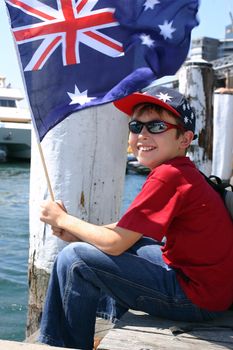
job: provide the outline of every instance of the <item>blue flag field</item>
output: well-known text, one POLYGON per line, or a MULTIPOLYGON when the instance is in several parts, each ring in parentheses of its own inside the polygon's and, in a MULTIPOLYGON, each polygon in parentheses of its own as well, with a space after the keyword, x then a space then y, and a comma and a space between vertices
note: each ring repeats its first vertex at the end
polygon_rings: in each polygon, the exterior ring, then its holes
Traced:
POLYGON ((5 0, 22 72, 35 124, 40 140, 44 137, 49 130, 72 113, 84 108, 110 102, 142 89, 158 78, 176 73, 186 58, 190 44, 191 31, 198 23, 196 16, 199 4, 199 0, 39 0, 5 0))

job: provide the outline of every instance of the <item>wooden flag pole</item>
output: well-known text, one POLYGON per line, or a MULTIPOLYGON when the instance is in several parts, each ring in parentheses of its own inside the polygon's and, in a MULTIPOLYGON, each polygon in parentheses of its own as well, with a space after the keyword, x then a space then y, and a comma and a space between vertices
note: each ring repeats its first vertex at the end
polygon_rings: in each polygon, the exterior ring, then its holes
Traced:
POLYGON ((42 163, 42 164, 44 171, 47 183, 49 193, 52 201, 55 201, 55 199, 53 191, 51 185, 50 179, 48 174, 47 167, 46 165, 44 156, 42 147, 40 142, 39 141, 38 139, 37 141, 38 147, 42 163))
MULTIPOLYGON (((27 88, 24 75, 20 57, 18 49, 18 47, 13 37, 14 46, 15 44, 15 49, 20 70, 23 83, 26 94, 26 98, 31 112, 31 119, 36 138, 37 143, 40 156, 45 175, 49 193, 52 201, 55 201, 55 199, 48 173, 43 152, 42 146, 41 146, 39 134, 37 128, 33 114, 32 110, 27 91, 27 88)), ((10 17, 8 13, 9 21, 10 24, 10 17)))
POLYGON ((20 58, 19 53, 15 40, 14 39, 15 50, 16 48, 16 53, 18 61, 22 79, 24 87, 26 93, 26 97, 29 107, 29 109, 31 113, 31 119, 33 127, 34 132, 36 137, 36 141, 37 143, 40 156, 45 175, 49 193, 52 201, 55 201, 55 199, 48 173, 43 152, 42 146, 41 146, 39 134, 37 128, 33 114, 31 106, 27 92, 27 87, 26 85, 23 71, 20 58))

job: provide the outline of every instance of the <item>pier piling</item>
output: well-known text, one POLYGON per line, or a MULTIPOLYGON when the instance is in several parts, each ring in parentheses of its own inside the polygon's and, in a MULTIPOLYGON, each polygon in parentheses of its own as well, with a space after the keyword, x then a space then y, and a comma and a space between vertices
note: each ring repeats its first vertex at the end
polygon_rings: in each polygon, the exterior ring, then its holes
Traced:
MULTIPOLYGON (((119 215, 123 190, 126 162, 128 133, 127 128, 127 117, 121 115, 112 105, 108 105, 87 109, 74 114, 67 118, 48 133, 42 142, 42 146, 55 199, 63 201, 67 210, 71 214, 89 222, 102 225, 115 222, 119 219, 119 215)), ((49 197, 47 186, 35 140, 32 140, 32 147, 30 191, 30 238, 29 261, 29 296, 27 330, 27 337, 35 332, 39 326, 40 319, 46 292, 50 272, 56 255, 67 243, 51 235, 50 227, 39 221, 40 202, 49 197)))

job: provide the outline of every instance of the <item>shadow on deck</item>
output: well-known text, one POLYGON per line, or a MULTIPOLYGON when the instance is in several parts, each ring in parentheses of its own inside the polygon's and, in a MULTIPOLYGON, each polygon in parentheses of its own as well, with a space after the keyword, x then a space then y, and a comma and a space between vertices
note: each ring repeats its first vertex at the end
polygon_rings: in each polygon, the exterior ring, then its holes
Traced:
POLYGON ((220 318, 213 321, 202 323, 181 322, 166 320, 159 318, 150 316, 141 312, 129 311, 119 322, 103 339, 100 344, 97 350, 185 350, 204 350, 233 349, 233 311, 228 311, 220 318))

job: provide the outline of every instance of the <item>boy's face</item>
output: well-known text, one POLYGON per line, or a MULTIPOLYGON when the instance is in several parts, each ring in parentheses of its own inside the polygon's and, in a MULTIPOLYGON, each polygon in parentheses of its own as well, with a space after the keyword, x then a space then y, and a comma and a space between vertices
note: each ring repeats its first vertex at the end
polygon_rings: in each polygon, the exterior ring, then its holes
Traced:
MULTIPOLYGON (((186 132, 178 137, 177 136, 177 129, 170 129, 162 133, 154 134, 150 133, 144 126, 139 134, 135 134, 130 131, 129 140, 129 144, 134 154, 137 158, 140 163, 149 168, 152 169, 160 165, 165 162, 178 156, 185 156, 185 151, 188 146, 184 144, 184 140, 186 136, 186 134, 191 132, 186 132)), ((162 120, 169 123, 173 124, 177 124, 176 118, 169 115, 164 109, 162 114, 155 111, 151 109, 145 111, 141 114, 136 114, 133 118, 134 120, 138 120, 142 122, 148 122, 154 120, 162 120)))

